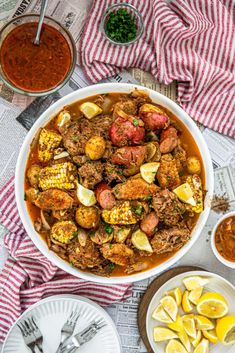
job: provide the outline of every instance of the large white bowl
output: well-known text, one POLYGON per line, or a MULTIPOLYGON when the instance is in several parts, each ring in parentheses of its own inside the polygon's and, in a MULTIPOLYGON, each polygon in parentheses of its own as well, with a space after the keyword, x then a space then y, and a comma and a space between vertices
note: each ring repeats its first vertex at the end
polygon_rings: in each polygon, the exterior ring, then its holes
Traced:
POLYGON ((199 237, 208 217, 210 209, 210 203, 213 193, 213 184, 214 184, 212 163, 208 148, 200 131, 196 125, 188 115, 174 102, 168 98, 154 91, 141 86, 130 84, 105 83, 95 85, 80 89, 60 99, 47 109, 35 123, 27 135, 21 148, 17 162, 15 180, 15 191, 17 204, 20 216, 24 226, 28 234, 38 249, 53 263, 68 273, 91 281, 103 283, 128 283, 145 279, 161 272, 171 266, 185 255, 199 237), (126 276, 110 277, 103 277, 90 273, 81 271, 73 267, 67 262, 58 257, 55 253, 49 250, 46 244, 34 229, 32 222, 28 213, 26 204, 24 201, 24 181, 26 165, 30 149, 30 144, 35 134, 39 128, 43 126, 57 113, 61 110, 64 106, 93 95, 114 92, 121 92, 128 93, 136 88, 147 91, 153 101, 167 108, 180 119, 191 133, 195 140, 200 150, 204 165, 206 181, 206 186, 207 192, 205 200, 205 209, 200 215, 197 223, 192 232, 190 240, 173 256, 161 264, 147 271, 126 276))

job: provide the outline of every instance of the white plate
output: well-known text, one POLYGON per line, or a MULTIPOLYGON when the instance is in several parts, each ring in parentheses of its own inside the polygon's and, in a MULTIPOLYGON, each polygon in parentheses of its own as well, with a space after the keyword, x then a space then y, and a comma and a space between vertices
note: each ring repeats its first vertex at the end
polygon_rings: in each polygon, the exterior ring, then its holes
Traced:
POLYGON ((97 304, 83 297, 74 295, 58 295, 44 299, 33 305, 14 323, 7 336, 3 345, 2 353, 28 353, 29 351, 25 344, 17 324, 22 320, 33 315, 43 335, 43 353, 55 353, 60 341, 60 335, 61 329, 71 312, 76 310, 80 315, 74 332, 76 333, 84 329, 92 320, 102 319, 108 324, 101 329, 91 341, 79 348, 79 352, 84 353, 88 353, 92 352, 99 353, 121 353, 121 348, 118 333, 112 320, 106 312, 97 304))
MULTIPOLYGON (((164 326, 166 325, 151 318, 152 313, 156 307, 159 303, 160 299, 164 296, 165 292, 170 290, 176 287, 180 287, 183 292, 185 288, 182 282, 183 278, 189 276, 198 275, 209 278, 209 283, 204 287, 206 291, 213 291, 218 292, 224 296, 228 300, 229 310, 228 315, 235 315, 235 287, 229 282, 220 276, 216 274, 204 271, 190 271, 178 275, 172 278, 163 285, 158 290, 153 297, 149 305, 146 317, 146 327, 148 339, 154 352, 159 353, 164 353, 167 342, 168 341, 155 343, 153 337, 153 328, 157 326, 164 326)), ((235 345, 226 346, 219 343, 215 345, 210 344, 210 353, 235 353, 235 345)), ((183 312, 179 313, 182 314, 183 312)))
POLYGON ((17 162, 15 177, 15 192, 17 205, 22 222, 26 231, 38 249, 54 264, 65 271, 75 276, 83 278, 90 281, 102 283, 129 283, 142 280, 148 278, 164 271, 182 258, 189 250, 199 237, 206 222, 210 211, 210 205, 213 194, 214 177, 212 163, 209 151, 205 141, 198 127, 185 111, 177 104, 173 101, 159 93, 148 88, 132 84, 118 83, 100 83, 95 85, 83 88, 71 93, 57 101, 46 110, 33 125, 26 137, 20 151, 17 162), (125 276, 119 276, 109 277, 99 276, 93 273, 82 271, 62 259, 55 253, 49 249, 46 243, 35 230, 29 215, 26 204, 24 201, 24 185, 25 171, 30 150, 30 145, 37 131, 65 106, 93 95, 114 92, 120 92, 127 93, 132 91, 136 88, 148 92, 153 102, 160 104, 168 109, 179 118, 192 135, 200 151, 204 166, 205 172, 205 188, 207 191, 204 204, 204 210, 199 216, 197 223, 191 233, 191 239, 178 251, 171 257, 162 263, 146 271, 125 276))

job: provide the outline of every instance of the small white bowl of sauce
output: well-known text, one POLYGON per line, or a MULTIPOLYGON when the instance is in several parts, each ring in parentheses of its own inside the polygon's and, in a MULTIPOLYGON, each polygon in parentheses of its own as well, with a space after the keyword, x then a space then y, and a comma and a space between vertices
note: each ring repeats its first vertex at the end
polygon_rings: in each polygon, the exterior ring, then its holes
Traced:
POLYGON ((212 232, 211 241, 211 246, 214 253, 218 260, 222 263, 228 267, 235 269, 235 211, 230 211, 232 212, 227 213, 221 218, 219 220, 214 227, 212 232))

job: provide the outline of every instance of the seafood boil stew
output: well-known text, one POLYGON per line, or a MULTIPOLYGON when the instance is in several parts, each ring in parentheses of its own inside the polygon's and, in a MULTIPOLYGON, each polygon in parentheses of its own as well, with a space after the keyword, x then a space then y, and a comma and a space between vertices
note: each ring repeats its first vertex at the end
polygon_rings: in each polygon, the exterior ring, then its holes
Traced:
POLYGON ((203 165, 198 147, 190 133, 179 119, 166 109, 152 102, 145 91, 134 90, 131 94, 111 93, 93 96, 65 107, 42 128, 32 142, 25 175, 25 200, 36 231, 45 239, 50 250, 79 269, 105 276, 122 276, 149 269, 171 257, 187 242, 200 214, 203 210, 204 190, 205 183, 203 165))

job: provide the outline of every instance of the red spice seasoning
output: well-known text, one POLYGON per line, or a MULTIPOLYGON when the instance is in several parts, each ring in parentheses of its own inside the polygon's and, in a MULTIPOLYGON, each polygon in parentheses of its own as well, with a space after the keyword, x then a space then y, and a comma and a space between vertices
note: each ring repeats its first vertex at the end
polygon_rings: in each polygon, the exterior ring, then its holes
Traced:
POLYGON ((6 77, 12 84, 21 89, 26 91, 33 92, 47 91, 55 87, 64 80, 70 69, 72 60, 71 50, 67 41, 63 35, 55 28, 46 24, 43 24, 39 45, 34 45, 33 43, 37 28, 37 22, 29 22, 21 25, 12 30, 3 41, 0 52, 0 60, 2 67, 2 69, 6 77))

